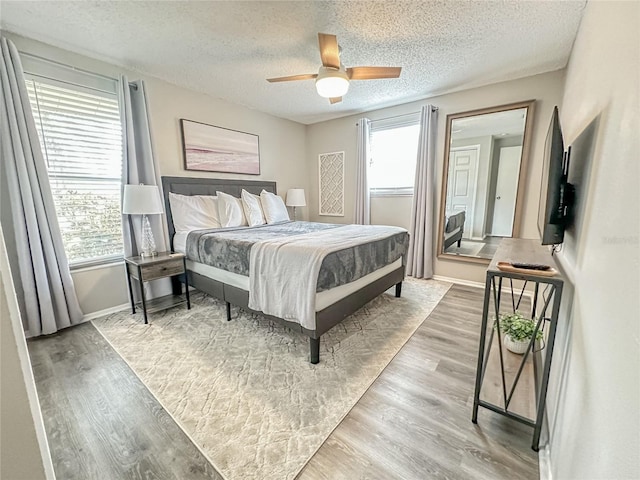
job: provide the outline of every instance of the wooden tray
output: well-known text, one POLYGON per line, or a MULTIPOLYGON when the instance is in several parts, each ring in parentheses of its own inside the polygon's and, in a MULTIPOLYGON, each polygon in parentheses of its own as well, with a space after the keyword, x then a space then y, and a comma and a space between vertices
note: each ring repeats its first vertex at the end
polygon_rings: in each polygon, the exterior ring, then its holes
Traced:
POLYGON ((513 267, 511 263, 507 262, 497 262, 497 267, 499 270, 514 273, 518 273, 537 276, 551 277, 556 275, 558 272, 553 267, 548 270, 544 270, 526 269, 513 267))

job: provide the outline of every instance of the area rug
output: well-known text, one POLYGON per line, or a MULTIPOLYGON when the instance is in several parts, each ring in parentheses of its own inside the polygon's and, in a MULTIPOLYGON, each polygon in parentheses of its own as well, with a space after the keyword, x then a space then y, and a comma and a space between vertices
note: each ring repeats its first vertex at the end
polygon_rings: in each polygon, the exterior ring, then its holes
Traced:
POLYGON ((408 279, 403 285, 402 298, 394 298, 392 289, 375 299, 321 337, 320 364, 310 365, 308 338, 263 317, 234 308, 232 322, 226 321, 224 304, 203 294, 193 295, 191 311, 178 307, 151 315, 149 325, 144 325, 141 314, 131 315, 127 310, 95 320, 94 324, 167 410, 201 449, 220 473, 228 479, 289 479, 294 478, 443 297, 451 285, 444 282, 408 279))
POLYGON ((462 240, 461 242, 461 246, 457 248, 457 243, 450 246, 446 251, 446 253, 457 254, 462 255, 473 256, 477 256, 480 251, 486 244, 482 242, 462 240))

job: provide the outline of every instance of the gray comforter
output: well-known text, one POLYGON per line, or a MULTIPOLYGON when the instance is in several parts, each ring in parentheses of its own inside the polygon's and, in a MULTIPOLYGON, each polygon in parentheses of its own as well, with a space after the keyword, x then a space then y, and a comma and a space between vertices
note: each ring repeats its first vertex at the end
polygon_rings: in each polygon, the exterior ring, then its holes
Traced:
MULTIPOLYGON (((284 222, 277 224, 266 225, 255 227, 245 227, 192 231, 187 238, 186 253, 188 259, 241 275, 249 276, 249 263, 251 248, 255 242, 287 236, 298 235, 326 229, 338 228, 343 225, 306 222, 284 222)), ((356 280, 382 267, 394 262, 405 255, 408 245, 408 232, 402 232, 384 239, 359 245, 332 253, 325 257, 321 266, 317 286, 318 293, 356 280)))

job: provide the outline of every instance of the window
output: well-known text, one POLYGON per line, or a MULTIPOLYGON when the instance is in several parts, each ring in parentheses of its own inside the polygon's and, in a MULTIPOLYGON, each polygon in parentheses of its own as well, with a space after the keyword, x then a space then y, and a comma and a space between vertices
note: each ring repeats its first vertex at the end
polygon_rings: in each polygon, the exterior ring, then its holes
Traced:
MULTIPOLYGON (((35 121, 48 171, 51 188, 61 231, 63 243, 71 265, 77 266, 92 263, 100 263, 123 257, 123 247, 120 206, 122 157, 122 131, 115 80, 110 92, 27 73, 26 82, 35 121)), ((85 74, 73 72, 76 76, 85 74)))
POLYGON ((419 135, 420 126, 418 114, 412 114, 398 118, 375 121, 371 121, 371 157, 368 181, 371 194, 386 195, 409 195, 413 194, 419 135))

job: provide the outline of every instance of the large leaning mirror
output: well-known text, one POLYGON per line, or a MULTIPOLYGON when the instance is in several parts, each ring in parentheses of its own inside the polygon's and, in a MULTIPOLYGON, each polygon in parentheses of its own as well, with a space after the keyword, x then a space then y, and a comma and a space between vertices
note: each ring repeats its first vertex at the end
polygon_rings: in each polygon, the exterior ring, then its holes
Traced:
POLYGON ((483 263, 487 263, 493 256, 501 239, 505 237, 517 237, 519 233, 528 155, 532 127, 534 100, 448 115, 445 142, 445 152, 438 240, 438 255, 442 258, 483 263))

